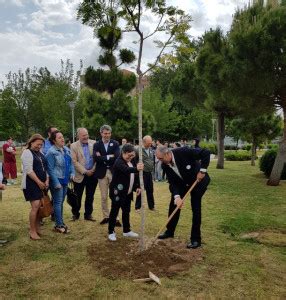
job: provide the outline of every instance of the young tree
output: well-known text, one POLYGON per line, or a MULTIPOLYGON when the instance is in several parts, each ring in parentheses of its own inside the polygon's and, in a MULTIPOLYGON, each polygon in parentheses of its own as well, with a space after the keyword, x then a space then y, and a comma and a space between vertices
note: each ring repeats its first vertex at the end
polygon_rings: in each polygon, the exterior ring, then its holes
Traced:
MULTIPOLYGON (((78 10, 84 23, 89 22, 94 26, 102 24, 104 18, 109 12, 108 6, 111 2, 113 6, 117 8, 117 16, 125 22, 125 32, 134 32, 138 35, 139 41, 138 40, 139 45, 136 71, 138 76, 138 115, 139 137, 139 161, 142 162, 142 99, 143 85, 142 80, 143 76, 156 66, 159 61, 162 54, 166 47, 170 45, 179 39, 184 39, 186 30, 190 27, 189 23, 191 19, 188 15, 185 15, 183 11, 175 8, 171 6, 167 6, 165 1, 159 0, 118 0, 104 2, 84 0, 80 5, 78 10), (157 41, 157 44, 161 49, 153 64, 148 67, 144 72, 142 69, 142 63, 144 42, 148 39, 152 38, 157 32, 165 32, 168 36, 165 42, 157 41), (153 31, 148 33, 144 32, 142 21, 145 15, 150 14, 159 21, 156 23, 153 31)), ((145 247, 144 236, 145 221, 144 204, 144 198, 142 195, 141 224, 141 229, 140 248, 142 251, 145 247)), ((142 190, 144 190, 143 177, 143 172, 140 172, 140 185, 142 190)))

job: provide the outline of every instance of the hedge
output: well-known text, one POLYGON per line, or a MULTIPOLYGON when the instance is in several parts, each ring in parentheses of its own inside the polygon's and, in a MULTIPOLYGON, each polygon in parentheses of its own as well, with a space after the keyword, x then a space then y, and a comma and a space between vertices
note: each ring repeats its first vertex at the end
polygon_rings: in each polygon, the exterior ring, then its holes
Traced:
POLYGON ((217 154, 217 145, 214 143, 200 142, 200 144, 199 144, 201 148, 205 149, 205 148, 209 150, 211 153, 212 154, 218 155, 217 154))
POLYGON ((251 153, 247 151, 241 150, 237 151, 226 151, 224 154, 225 159, 228 161, 244 161, 251 160, 251 153))
MULTIPOLYGON (((262 157, 261 158, 259 163, 260 167, 260 169, 268 178, 270 175, 274 164, 277 154, 278 149, 273 149, 266 151, 262 157)), ((284 167, 282 172, 281 179, 284 180, 286 179, 286 164, 284 164, 284 167)))

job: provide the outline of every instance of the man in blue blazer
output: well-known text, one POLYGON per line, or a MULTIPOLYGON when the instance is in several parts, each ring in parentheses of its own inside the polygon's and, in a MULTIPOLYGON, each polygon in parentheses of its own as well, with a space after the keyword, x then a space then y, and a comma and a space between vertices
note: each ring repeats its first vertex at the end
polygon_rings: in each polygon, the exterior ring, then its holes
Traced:
MULTIPOLYGON (((120 153, 119 143, 111 138, 112 128, 108 125, 103 125, 100 129, 100 133, 102 138, 94 144, 93 151, 93 156, 96 163, 95 175, 98 180, 98 184, 100 189, 101 195, 101 202, 103 217, 103 219, 100 223, 101 225, 109 223, 108 195, 108 192, 110 183, 112 179, 111 169, 116 159, 119 157, 120 153)), ((121 226, 120 222, 117 219, 117 226, 121 226)))
MULTIPOLYGON (((191 203, 193 215, 190 243, 188 243, 187 248, 194 249, 201 246, 201 233, 200 229, 201 225, 201 203, 202 197, 206 191, 210 180, 207 170, 210 160, 210 152, 206 149, 197 150, 186 147, 182 147, 173 149, 169 149, 165 146, 161 146, 157 148, 156 153, 158 160, 162 161, 162 167, 165 171, 168 179, 170 192, 171 192, 171 200, 169 206, 169 217, 177 206, 181 208, 183 203, 182 199, 193 183, 197 180, 197 184, 191 193, 191 203)), ((173 238, 180 214, 180 208, 167 225, 167 231, 158 237, 160 239, 173 238)))

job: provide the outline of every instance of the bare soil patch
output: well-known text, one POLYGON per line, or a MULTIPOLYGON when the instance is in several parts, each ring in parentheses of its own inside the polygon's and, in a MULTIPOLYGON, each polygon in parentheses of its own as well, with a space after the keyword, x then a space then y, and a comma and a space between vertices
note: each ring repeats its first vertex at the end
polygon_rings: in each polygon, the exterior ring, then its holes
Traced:
POLYGON ((286 230, 262 230, 264 231, 249 232, 251 233, 244 234, 240 237, 243 239, 250 239, 255 240, 260 243, 262 244, 275 246, 282 247, 286 247, 286 230))
POLYGON ((194 264, 204 259, 202 249, 190 250, 186 248, 186 243, 176 239, 169 239, 165 241, 158 241, 156 244, 144 251, 139 252, 139 245, 138 240, 119 239, 118 241, 114 242, 107 241, 92 244, 88 249, 92 264, 102 276, 113 279, 126 278, 132 279, 148 277, 148 272, 151 271, 157 276, 170 277, 182 272, 188 271, 194 264))

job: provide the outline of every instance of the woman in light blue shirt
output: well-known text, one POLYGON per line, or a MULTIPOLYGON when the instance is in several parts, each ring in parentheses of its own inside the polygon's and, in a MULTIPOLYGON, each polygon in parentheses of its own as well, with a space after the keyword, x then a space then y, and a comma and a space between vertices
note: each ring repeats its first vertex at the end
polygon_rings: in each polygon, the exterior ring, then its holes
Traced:
POLYGON ((63 219, 63 204, 66 194, 69 181, 74 177, 75 173, 74 168, 71 157, 70 149, 64 146, 65 142, 63 135, 60 131, 55 131, 51 133, 50 140, 52 147, 48 151, 46 157, 48 165, 48 173, 50 177, 50 187, 53 200, 54 211, 55 219, 55 231, 61 233, 69 233, 68 227, 64 224, 63 219))

